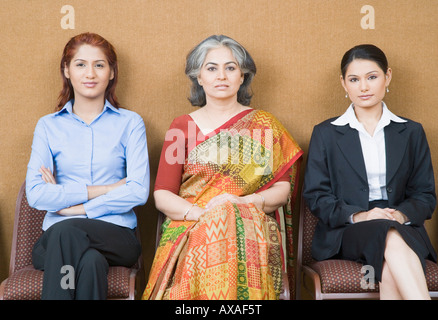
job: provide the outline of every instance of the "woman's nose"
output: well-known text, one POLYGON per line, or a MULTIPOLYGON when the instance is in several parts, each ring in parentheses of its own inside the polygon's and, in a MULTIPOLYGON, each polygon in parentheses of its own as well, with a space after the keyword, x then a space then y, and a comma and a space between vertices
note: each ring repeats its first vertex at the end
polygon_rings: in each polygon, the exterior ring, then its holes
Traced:
POLYGON ((88 66, 90 67, 87 67, 86 76, 89 78, 94 78, 95 76, 95 71, 93 67, 92 66, 88 66))
POLYGON ((226 78, 226 73, 224 69, 218 69, 218 73, 217 76, 218 80, 225 80, 226 78))

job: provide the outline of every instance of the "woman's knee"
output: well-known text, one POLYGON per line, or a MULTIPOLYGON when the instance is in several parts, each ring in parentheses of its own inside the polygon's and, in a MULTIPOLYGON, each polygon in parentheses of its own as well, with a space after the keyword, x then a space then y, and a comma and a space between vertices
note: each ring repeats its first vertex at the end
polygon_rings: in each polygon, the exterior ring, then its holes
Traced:
POLYGON ((399 232, 394 228, 390 228, 387 233, 386 240, 386 247, 393 246, 400 246, 403 241, 404 243, 404 241, 399 232))
POLYGON ((71 248, 75 248, 81 251, 86 249, 89 245, 89 240, 86 232, 77 227, 74 220, 79 220, 77 219, 70 219, 68 220, 62 221, 55 224, 45 231, 42 237, 42 243, 43 247, 48 251, 50 247, 52 248, 57 247, 62 250, 65 248, 71 250, 71 248))
POLYGON ((79 219, 67 219, 54 224, 44 233, 49 236, 58 235, 56 236, 68 235, 73 233, 74 234, 76 233, 78 229, 76 225, 76 221, 74 221, 79 219))
POLYGON ((386 260, 392 256, 390 255, 394 255, 398 256, 412 252, 411 248, 409 246, 405 241, 398 231, 394 228, 390 228, 387 233, 385 251, 384 255, 386 260))

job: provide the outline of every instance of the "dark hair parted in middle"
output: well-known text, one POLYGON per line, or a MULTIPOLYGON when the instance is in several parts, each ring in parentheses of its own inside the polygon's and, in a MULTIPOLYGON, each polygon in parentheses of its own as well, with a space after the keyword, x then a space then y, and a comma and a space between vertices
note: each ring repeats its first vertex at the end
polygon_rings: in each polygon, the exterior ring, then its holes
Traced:
POLYGON ((193 48, 187 56, 186 63, 185 73, 189 78, 192 81, 191 92, 189 100, 193 106, 198 106, 202 107, 206 105, 206 96, 203 88, 199 84, 197 78, 209 50, 223 46, 229 48, 236 60, 241 71, 244 75, 244 80, 237 93, 237 100, 241 105, 249 106, 252 96, 250 85, 256 72, 256 67, 252 58, 246 49, 236 41, 224 35, 212 35, 193 48))
POLYGON ((347 51, 344 55, 341 62, 341 74, 344 79, 348 67, 351 62, 356 59, 360 59, 373 61, 378 64, 385 74, 388 70, 388 62, 386 57, 383 51, 374 45, 368 44, 363 44, 354 47, 347 51))

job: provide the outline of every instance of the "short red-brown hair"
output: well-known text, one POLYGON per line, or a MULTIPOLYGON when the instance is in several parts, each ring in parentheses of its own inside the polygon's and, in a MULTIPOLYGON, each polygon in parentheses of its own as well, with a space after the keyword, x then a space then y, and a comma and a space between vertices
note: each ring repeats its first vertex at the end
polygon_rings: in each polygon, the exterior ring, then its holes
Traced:
POLYGON ((114 48, 108 41, 98 34, 86 32, 75 36, 69 40, 64 49, 60 65, 61 76, 63 81, 63 87, 59 95, 57 110, 61 110, 63 107, 69 100, 74 99, 74 90, 69 80, 65 76, 64 72, 65 66, 69 66, 72 59, 81 45, 89 45, 100 48, 102 50, 106 57, 110 66, 114 73, 114 77, 109 82, 105 92, 105 97, 114 107, 118 108, 120 107, 115 92, 118 76, 118 67, 117 56, 114 48))

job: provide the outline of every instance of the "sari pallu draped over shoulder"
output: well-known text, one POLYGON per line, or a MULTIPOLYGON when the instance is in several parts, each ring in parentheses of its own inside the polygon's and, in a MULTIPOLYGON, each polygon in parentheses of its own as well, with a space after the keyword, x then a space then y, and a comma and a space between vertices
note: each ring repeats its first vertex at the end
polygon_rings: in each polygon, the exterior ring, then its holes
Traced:
MULTIPOLYGON (((166 219, 162 227, 163 232, 149 276, 149 280, 143 295, 143 299, 231 299, 278 299, 282 286, 282 270, 284 262, 282 258, 281 238, 276 221, 252 204, 235 204, 228 202, 208 210, 198 221, 177 221, 166 219)), ((179 196, 203 208, 213 197, 225 193, 242 196, 268 189, 294 165, 291 179, 294 184, 297 172, 295 164, 302 154, 302 150, 278 120, 268 112, 253 109, 238 115, 218 129, 189 146, 185 164, 179 196)))

